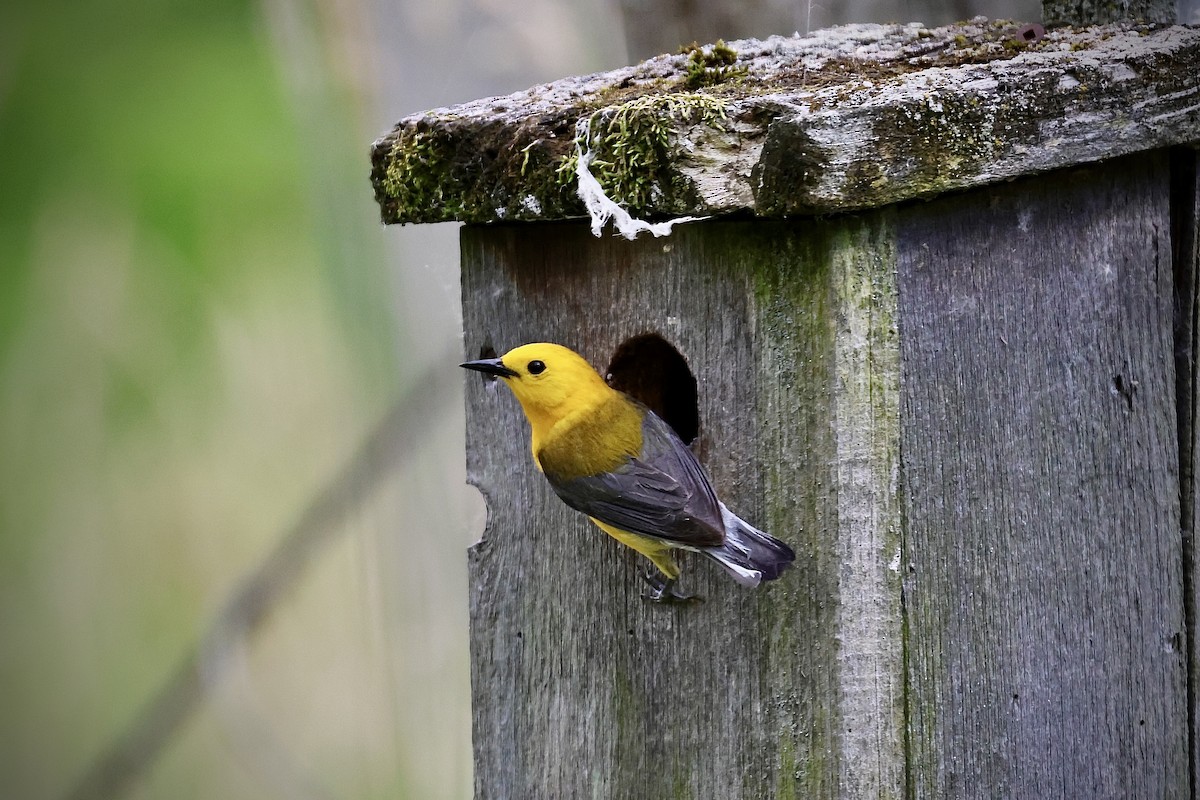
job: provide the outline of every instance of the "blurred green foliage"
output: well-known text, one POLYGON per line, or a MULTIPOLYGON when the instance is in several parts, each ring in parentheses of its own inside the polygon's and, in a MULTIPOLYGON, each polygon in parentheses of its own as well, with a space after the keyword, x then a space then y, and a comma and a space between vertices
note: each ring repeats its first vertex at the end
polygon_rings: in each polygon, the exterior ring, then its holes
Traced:
MULTIPOLYGON (((54 206, 63 196, 126 210, 135 218, 140 240, 160 238, 176 258, 157 266, 174 271, 168 282, 177 289, 157 298, 171 305, 171 346, 185 353, 197 344, 203 295, 232 288, 242 265, 228 255, 260 230, 297 228, 297 211, 303 211, 300 179, 295 173, 297 139, 273 72, 270 53, 258 29, 255 7, 241 0, 207 3, 184 0, 139 3, 84 0, 72 3, 26 4, 6 11, 11 48, 0 127, 7 190, 0 197, 5 288, 2 341, 7 345, 17 324, 35 310, 24 306, 20 288, 28 284, 35 222, 49 208, 87 216, 89 208, 54 206)), ((50 223, 71 224, 70 216, 50 223)))
MULTIPOLYGON (((147 699, 235 582, 342 460, 385 406, 396 378, 395 334, 379 230, 366 177, 366 142, 354 89, 327 79, 299 101, 280 67, 280 41, 258 2, 232 0, 57 0, 47 3, 6 4, 0 12, 0 358, 0 688, 0 781, 13 796, 36 798, 58 795, 147 699)), ((210 769, 213 741, 205 741, 179 762, 178 777, 202 773, 208 783, 177 796, 239 796, 237 769, 210 769)), ((338 74, 317 63, 317 75, 338 74)))

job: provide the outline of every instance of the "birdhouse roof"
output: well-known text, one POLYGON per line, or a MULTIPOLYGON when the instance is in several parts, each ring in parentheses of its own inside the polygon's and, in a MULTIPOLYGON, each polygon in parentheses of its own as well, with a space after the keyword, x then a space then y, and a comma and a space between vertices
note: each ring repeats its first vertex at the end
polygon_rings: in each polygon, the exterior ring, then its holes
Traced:
POLYGON ((824 214, 884 205, 1156 148, 1200 141, 1200 29, 1190 26, 1155 26, 1132 23, 1045 31, 1039 26, 979 19, 936 29, 918 25, 847 25, 800 36, 697 45, 610 72, 567 78, 502 97, 489 98, 408 116, 372 145, 372 178, 383 222, 554 220, 585 216, 579 190, 582 173, 595 178, 606 196, 638 216, 725 215, 779 216, 824 214))

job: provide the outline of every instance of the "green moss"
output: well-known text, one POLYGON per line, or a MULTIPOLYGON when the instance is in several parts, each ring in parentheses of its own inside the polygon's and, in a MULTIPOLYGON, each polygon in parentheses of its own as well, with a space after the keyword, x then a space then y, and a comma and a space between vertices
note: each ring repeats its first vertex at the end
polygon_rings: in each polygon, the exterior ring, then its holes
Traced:
MULTIPOLYGON (((719 131, 724 126, 727 101, 706 92, 658 92, 615 103, 610 96, 595 99, 605 107, 564 109, 563 116, 586 115, 587 141, 540 135, 533 128, 521 130, 515 138, 511 129, 501 125, 481 127, 458 123, 452 114, 427 119, 413 127, 399 128, 393 141, 375 149, 373 180, 385 222, 538 218, 583 212, 575 194, 579 147, 592 150, 591 171, 610 198, 634 210, 665 210, 671 203, 687 204, 690 187, 674 167, 682 155, 678 141, 682 132, 699 123, 719 131)), ((719 59, 728 59, 733 51, 725 47, 719 59)))
POLYGON ((562 157, 558 165, 555 170, 556 184, 562 187, 567 187, 574 186, 576 178, 579 160, 579 152, 577 151, 562 157))
POLYGON ((672 795, 674 800, 693 800, 693 795, 690 789, 687 774, 677 766, 673 778, 672 795))
POLYGON ((818 703, 813 709, 813 727, 814 733, 812 745, 807 748, 806 757, 801 760, 801 768, 797 774, 797 778, 804 790, 804 796, 809 797, 820 793, 821 787, 828 786, 832 771, 830 762, 837 746, 836 740, 826 740, 824 736, 818 737, 815 733, 830 730, 827 711, 828 707, 818 703))
MULTIPOLYGON (((683 130, 698 124, 721 130, 726 122, 726 100, 704 93, 677 93, 661 95, 645 95, 621 104, 605 108, 593 114, 587 125, 587 141, 579 144, 595 153, 589 169, 611 199, 635 211, 652 208, 662 211, 687 202, 689 188, 675 167, 682 155, 678 137, 683 130)), ((564 158, 557 171, 560 181, 573 181, 577 155, 564 158)))
POLYGON ((694 42, 682 48, 679 53, 689 55, 685 67, 684 85, 691 90, 742 79, 748 74, 747 66, 736 66, 737 52, 721 39, 706 49, 694 42))
POLYGON ((575 215, 583 213, 582 207, 572 188, 557 172, 567 151, 575 149, 571 138, 547 136, 532 128, 521 128, 515 133, 502 123, 481 126, 459 121, 451 113, 397 129, 394 139, 375 145, 372 178, 384 221, 428 222, 449 220, 480 221, 575 215))
POLYGON ((781 735, 779 743, 780 765, 775 794, 776 800, 796 800, 796 756, 794 739, 790 732, 785 731, 781 735))
POLYGON ((381 204, 386 203, 400 210, 438 209, 449 219, 464 212, 464 195, 457 181, 453 180, 450 171, 456 155, 455 142, 444 133, 437 131, 414 131, 402 129, 389 151, 382 180, 378 184, 381 204))

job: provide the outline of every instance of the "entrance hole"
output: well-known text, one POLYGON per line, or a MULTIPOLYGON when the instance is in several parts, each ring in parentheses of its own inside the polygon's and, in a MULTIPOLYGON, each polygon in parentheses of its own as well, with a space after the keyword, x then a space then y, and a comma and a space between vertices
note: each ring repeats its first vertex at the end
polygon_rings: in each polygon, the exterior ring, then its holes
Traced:
POLYGON ((699 419, 697 382, 686 361, 676 348, 656 333, 645 333, 628 339, 616 348, 606 372, 606 379, 611 386, 633 397, 651 409, 674 429, 683 442, 690 444, 697 438, 699 431, 699 419))

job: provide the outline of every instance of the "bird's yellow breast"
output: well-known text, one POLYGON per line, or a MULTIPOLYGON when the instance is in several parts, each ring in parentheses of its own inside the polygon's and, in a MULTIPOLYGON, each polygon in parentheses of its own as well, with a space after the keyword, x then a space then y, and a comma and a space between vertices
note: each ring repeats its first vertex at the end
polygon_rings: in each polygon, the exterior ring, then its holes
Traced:
POLYGON ((642 424, 644 411, 619 392, 612 391, 596 404, 583 407, 567 415, 545 430, 540 431, 534 426, 532 443, 534 456, 541 469, 552 473, 564 480, 593 475, 614 470, 629 458, 639 455, 642 447, 642 424))

